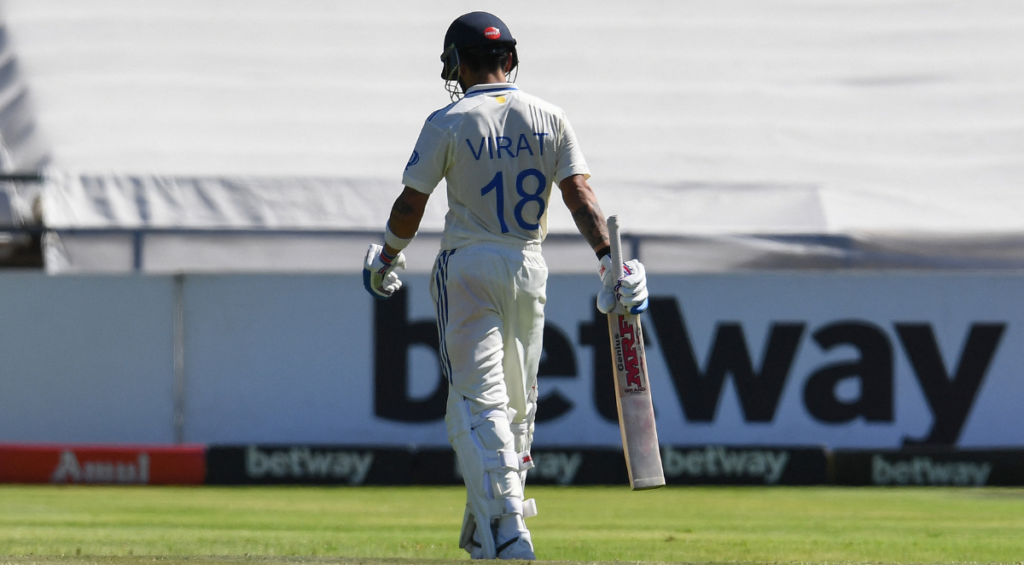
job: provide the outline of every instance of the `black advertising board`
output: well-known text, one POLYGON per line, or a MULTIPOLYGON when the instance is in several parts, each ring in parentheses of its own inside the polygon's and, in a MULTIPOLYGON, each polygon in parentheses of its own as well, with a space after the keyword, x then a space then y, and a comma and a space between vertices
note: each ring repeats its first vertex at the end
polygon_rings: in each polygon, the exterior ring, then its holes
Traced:
MULTIPOLYGON (((412 449, 345 446, 312 446, 251 445, 247 446, 211 446, 207 452, 208 484, 326 484, 349 485, 458 485, 463 483, 454 452, 451 448, 412 449)), ((532 453, 535 465, 528 473, 528 484, 568 485, 573 484, 628 484, 623 454, 620 450, 538 449, 532 453)))
POLYGON ((308 484, 387 485, 410 484, 408 470, 412 464, 412 455, 407 449, 387 449, 362 447, 250 445, 246 446, 211 446, 207 452, 207 483, 228 485, 239 484, 308 484))
POLYGON ((825 484, 828 479, 828 454, 824 448, 759 446, 747 447, 710 445, 686 447, 662 446, 662 460, 667 484, 768 485, 810 485, 825 484))
POLYGON ((890 485, 899 486, 910 485, 933 486, 1024 486, 1024 450, 962 450, 917 448, 901 450, 837 450, 833 453, 835 483, 842 485, 890 485))
MULTIPOLYGON (((531 450, 534 467, 528 471, 527 485, 588 485, 629 484, 622 450, 604 449, 544 448, 531 450)), ((414 452, 413 476, 412 481, 416 484, 463 484, 462 476, 453 449, 427 449, 414 452)))
MULTIPOLYGON (((312 484, 360 485, 454 485, 463 483, 454 452, 449 448, 382 448, 351 446, 319 446, 249 445, 245 446, 211 446, 207 453, 207 483, 212 484, 312 484)), ((823 448, 701 446, 697 447, 662 446, 662 456, 668 484, 800 485, 825 483, 827 476, 827 456, 823 448)), ((528 473, 527 485, 628 485, 628 474, 621 449, 549 448, 535 448, 531 454, 535 465, 528 473)))

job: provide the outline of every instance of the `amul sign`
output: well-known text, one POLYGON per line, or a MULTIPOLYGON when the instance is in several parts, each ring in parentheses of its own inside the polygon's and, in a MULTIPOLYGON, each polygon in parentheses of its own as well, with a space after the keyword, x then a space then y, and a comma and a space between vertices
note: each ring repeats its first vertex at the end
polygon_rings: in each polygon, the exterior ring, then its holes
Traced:
POLYGON ((205 447, 193 445, 179 446, 151 445, 140 446, 45 444, 0 444, 0 482, 19 483, 111 484, 169 485, 204 484, 206 472, 205 447))

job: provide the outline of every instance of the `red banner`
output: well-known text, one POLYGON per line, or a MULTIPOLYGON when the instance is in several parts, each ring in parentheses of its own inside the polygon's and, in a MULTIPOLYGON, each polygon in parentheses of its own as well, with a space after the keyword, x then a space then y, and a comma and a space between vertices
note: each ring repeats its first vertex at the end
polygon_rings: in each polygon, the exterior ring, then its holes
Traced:
POLYGON ((65 444, 0 444, 0 482, 11 483, 104 484, 163 485, 195 485, 204 483, 206 474, 205 445, 168 446, 164 445, 87 445, 65 444))

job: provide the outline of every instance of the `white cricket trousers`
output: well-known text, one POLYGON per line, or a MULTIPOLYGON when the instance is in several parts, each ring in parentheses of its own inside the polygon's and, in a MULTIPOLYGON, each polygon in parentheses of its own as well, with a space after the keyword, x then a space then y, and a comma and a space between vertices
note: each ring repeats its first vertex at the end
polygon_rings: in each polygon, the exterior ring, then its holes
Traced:
POLYGON ((467 400, 473 417, 487 410, 512 408, 515 412, 511 423, 532 422, 536 407, 536 379, 542 348, 547 269, 538 244, 524 248, 487 242, 482 242, 439 253, 434 267, 431 289, 436 305, 442 370, 449 383, 449 402, 467 400))
POLYGON ((537 397, 537 372, 542 348, 547 270, 538 245, 527 249, 492 243, 479 243, 440 252, 433 271, 432 292, 436 304, 441 368, 450 385, 446 415, 448 437, 457 455, 467 489, 467 503, 459 545, 476 558, 494 559, 504 548, 516 543, 532 551, 531 537, 522 519, 536 509, 523 496, 527 469, 533 465, 530 454, 537 397))

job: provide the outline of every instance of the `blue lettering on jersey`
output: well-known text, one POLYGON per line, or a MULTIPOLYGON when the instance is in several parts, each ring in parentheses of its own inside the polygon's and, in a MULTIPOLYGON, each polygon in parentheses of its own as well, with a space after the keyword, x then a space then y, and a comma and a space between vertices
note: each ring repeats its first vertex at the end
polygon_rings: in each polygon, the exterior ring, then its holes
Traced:
POLYGON ((517 155, 524 149, 529 152, 530 156, 534 155, 525 134, 521 134, 517 145, 516 150, 517 155))
POLYGON ((482 154, 483 150, 484 142, 484 138, 481 138, 478 150, 474 150, 473 146, 469 139, 465 140, 470 149, 471 152, 476 160, 479 160, 482 154))
MULTIPOLYGON (((516 158, 525 152, 530 156, 535 156, 533 147, 527 134, 519 134, 517 143, 513 147, 513 139, 505 136, 483 137, 475 144, 468 137, 465 141, 474 159, 478 161, 482 158, 485 144, 487 148, 487 155, 489 159, 502 158, 502 151, 506 154, 508 158, 516 158)), ((548 133, 531 132, 537 138, 539 155, 544 156, 544 140, 548 133)))
POLYGON ((417 164, 420 158, 418 152, 414 150, 408 162, 407 163, 406 170, 410 167, 417 164))
POLYGON ((495 138, 497 148, 497 155, 500 160, 501 156, 501 151, 504 149, 508 154, 510 158, 514 158, 518 155, 512 153, 510 149, 512 144, 512 140, 509 137, 499 136, 495 138))

